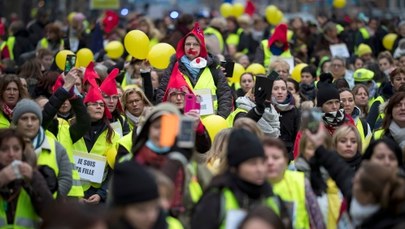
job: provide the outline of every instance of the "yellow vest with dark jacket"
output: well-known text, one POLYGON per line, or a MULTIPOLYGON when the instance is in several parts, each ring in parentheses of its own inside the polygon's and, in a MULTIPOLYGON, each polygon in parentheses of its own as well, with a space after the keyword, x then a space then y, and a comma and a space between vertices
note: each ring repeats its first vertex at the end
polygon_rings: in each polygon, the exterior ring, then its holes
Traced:
POLYGON ((9 53, 11 61, 12 60, 14 60, 14 55, 13 51, 15 43, 15 39, 16 40, 14 36, 10 36, 6 41, 2 43, 0 50, 1 52, 5 46, 7 46, 9 53))
POLYGON ((227 118, 226 120, 228 124, 228 127, 231 128, 232 128, 235 121, 236 116, 240 113, 242 112, 247 113, 247 111, 243 109, 240 108, 236 108, 227 118))
MULTIPOLYGON (((47 38, 43 38, 40 40, 40 44, 41 48, 43 48, 48 49, 49 45, 49 40, 48 42, 47 38)), ((63 48, 64 46, 64 41, 62 38, 59 43, 60 47, 63 48)))
MULTIPOLYGON (((264 56, 263 63, 265 68, 269 68, 267 67, 271 64, 270 63, 271 58, 273 55, 268 47, 268 40, 263 40, 261 43, 264 52, 264 56)), ((288 58, 292 57, 290 50, 291 49, 287 49, 279 56, 281 57, 288 58)))
POLYGON ((0 196, 0 228, 5 229, 9 228, 12 229, 30 229, 39 227, 39 218, 35 211, 34 207, 32 205, 31 198, 22 187, 18 196, 17 205, 15 212, 14 221, 11 225, 7 224, 7 217, 4 206, 7 206, 7 202, 0 196))
POLYGON ((309 217, 308 213, 306 209, 305 186, 305 176, 303 172, 292 171, 286 170, 283 179, 277 183, 272 184, 273 190, 274 193, 279 195, 287 204, 289 203, 293 204, 293 215, 290 217, 293 221, 293 228, 297 229, 306 228, 310 229, 310 224, 309 217))
POLYGON ((185 80, 191 89, 195 90, 204 89, 210 89, 213 100, 213 103, 214 111, 218 111, 218 102, 217 98, 216 93, 217 88, 213 76, 209 67, 205 67, 203 73, 200 75, 196 84, 193 88, 193 86, 188 76, 186 76, 182 74, 185 80))
POLYGON ((9 128, 10 126, 10 122, 6 117, 2 111, 0 111, 0 129, 5 128, 9 128))
MULTIPOLYGON (((119 139, 119 134, 114 132, 112 138, 112 143, 108 143, 107 138, 107 134, 108 130, 106 128, 99 136, 93 146, 92 149, 88 152, 85 141, 83 137, 75 143, 73 145, 73 153, 78 152, 85 153, 90 153, 95 154, 106 157, 109 152, 114 150, 115 151, 116 151, 115 146, 116 143, 119 139)), ((83 191, 87 191, 90 187, 91 186, 95 188, 100 188, 102 184, 93 183, 82 181, 82 183, 83 191)), ((105 180, 107 174, 105 173, 109 170, 106 169, 104 174, 103 181, 105 180)))

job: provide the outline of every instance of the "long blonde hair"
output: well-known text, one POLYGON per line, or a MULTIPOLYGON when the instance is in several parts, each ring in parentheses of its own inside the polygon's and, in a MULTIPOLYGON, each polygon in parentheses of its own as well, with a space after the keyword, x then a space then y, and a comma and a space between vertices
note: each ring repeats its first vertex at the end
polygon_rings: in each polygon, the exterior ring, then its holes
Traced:
POLYGON ((229 137, 231 132, 231 128, 227 128, 222 130, 218 132, 213 141, 210 149, 206 154, 206 162, 207 166, 213 173, 218 174, 224 172, 227 168, 227 155, 226 157, 229 137))

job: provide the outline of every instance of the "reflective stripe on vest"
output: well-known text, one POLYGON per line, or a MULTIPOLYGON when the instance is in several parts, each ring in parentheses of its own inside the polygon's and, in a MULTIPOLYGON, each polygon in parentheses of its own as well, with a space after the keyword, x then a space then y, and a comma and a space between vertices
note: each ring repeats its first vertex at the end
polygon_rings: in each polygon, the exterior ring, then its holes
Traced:
MULTIPOLYGON (((108 130, 106 129, 100 135, 94 144, 93 147, 90 152, 88 152, 85 142, 83 138, 83 137, 75 143, 73 145, 73 153, 76 152, 89 153, 105 156, 109 150, 115 150, 115 145, 118 140, 119 140, 119 136, 118 133, 113 132, 112 140, 112 144, 108 143, 107 140, 107 134, 108 130)), ((95 188, 100 188, 102 184, 92 183, 94 182, 89 183, 89 182, 82 181, 82 183, 83 191, 87 191, 90 187, 91 186, 95 188)), ((103 181, 105 180, 108 170, 106 169, 103 177, 103 181)), ((106 163, 106 166, 108 166, 108 163, 106 163)))
MULTIPOLYGON (((268 47, 268 40, 263 40, 261 43, 264 53, 264 60, 263 58, 264 67, 267 68, 270 64, 271 57, 273 56, 273 55, 268 47)), ((287 49, 287 50, 283 52, 280 56, 281 57, 287 58, 292 57, 290 50, 291 49, 287 49)))
POLYGON ((272 184, 274 193, 280 195, 283 201, 288 205, 293 203, 292 210, 290 217, 293 221, 293 228, 310 228, 309 218, 308 213, 306 209, 305 188, 305 175, 301 172, 285 170, 283 179, 277 183, 272 184))
POLYGON ((235 117, 241 112, 247 113, 247 111, 243 109, 239 108, 236 108, 227 118, 226 120, 228 124, 228 127, 231 128, 232 128, 235 120, 235 117))
POLYGON ((23 188, 21 188, 18 198, 13 224, 9 225, 7 223, 7 218, 6 213, 3 207, 6 203, 0 195, 0 228, 26 229, 39 228, 39 218, 35 211, 29 196, 23 188))
POLYGON ((14 55, 13 51, 15 43, 15 37, 13 36, 11 36, 7 39, 6 44, 7 46, 9 51, 10 59, 13 60, 14 60, 14 55))
MULTIPOLYGON (((232 210, 235 210, 240 209, 236 198, 232 192, 232 191, 227 188, 224 188, 222 192, 225 200, 225 209, 224 207, 225 213, 226 213, 232 210)), ((269 197, 264 201, 266 206, 271 208, 279 217, 280 215, 280 204, 276 198, 272 197, 269 197)), ((226 215, 221 224, 220 229, 225 229, 226 225, 226 215)))
MULTIPOLYGON (((42 38, 40 41, 40 44, 42 48, 48 49, 49 45, 49 43, 47 39, 46 38, 42 38)), ((62 49, 64 46, 64 41, 65 40, 61 39, 59 44, 62 49)))
POLYGON ((6 117, 3 112, 4 111, 0 111, 0 129, 5 128, 9 128, 10 126, 10 122, 6 117))
POLYGON ((167 218, 166 216, 166 221, 168 225, 168 229, 183 229, 183 226, 178 219, 174 218, 170 216, 168 216, 167 218))
POLYGON ((195 86, 193 87, 191 82, 188 77, 183 74, 182 73, 183 77, 189 86, 191 88, 194 90, 205 89, 209 89, 211 90, 211 94, 213 99, 213 103, 214 111, 217 111, 218 107, 218 102, 216 94, 217 87, 216 87, 214 79, 210 70, 207 66, 199 77, 197 82, 195 86))
POLYGON ((220 48, 220 52, 223 53, 224 51, 224 42, 222 34, 217 30, 216 29, 211 27, 207 27, 204 31, 204 34, 207 35, 212 35, 216 36, 216 37, 218 40, 220 48))
POLYGON ((84 192, 81 183, 79 174, 75 167, 75 165, 73 155, 73 144, 70 135, 70 129, 69 131, 70 126, 68 122, 62 118, 58 118, 58 134, 56 138, 59 143, 65 148, 70 162, 71 162, 72 168, 72 186, 68 194, 68 196, 73 197, 82 197, 84 196, 84 192))

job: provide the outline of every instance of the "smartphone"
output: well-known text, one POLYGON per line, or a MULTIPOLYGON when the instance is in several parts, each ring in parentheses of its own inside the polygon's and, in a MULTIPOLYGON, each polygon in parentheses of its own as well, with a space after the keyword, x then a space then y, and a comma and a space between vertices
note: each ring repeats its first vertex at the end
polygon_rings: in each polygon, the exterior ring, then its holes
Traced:
POLYGON ((190 111, 191 110, 198 110, 198 112, 201 108, 200 100, 198 96, 196 96, 193 94, 186 94, 185 96, 184 109, 184 113, 186 113, 190 111))
POLYGON ((76 56, 74 55, 67 55, 66 58, 65 67, 64 71, 65 75, 75 66, 76 62, 76 56))
POLYGON ((313 108, 305 110, 304 110, 301 115, 301 125, 302 129, 308 129, 311 133, 315 133, 318 131, 320 123, 321 123, 322 119, 322 111, 318 108, 313 108))
POLYGON ((196 134, 195 125, 195 120, 189 117, 183 116, 181 119, 179 133, 177 137, 177 146, 181 148, 193 148, 195 144, 195 132, 196 134))
POLYGON ((272 82, 269 78, 261 76, 257 75, 259 76, 256 76, 255 86, 254 91, 255 97, 259 92, 264 91, 265 91, 266 97, 267 99, 271 98, 272 90, 272 82))
POLYGON ((225 76, 231 78, 233 75, 234 68, 235 62, 231 61, 222 61, 221 64, 221 68, 222 66, 225 70, 223 71, 226 73, 225 76))

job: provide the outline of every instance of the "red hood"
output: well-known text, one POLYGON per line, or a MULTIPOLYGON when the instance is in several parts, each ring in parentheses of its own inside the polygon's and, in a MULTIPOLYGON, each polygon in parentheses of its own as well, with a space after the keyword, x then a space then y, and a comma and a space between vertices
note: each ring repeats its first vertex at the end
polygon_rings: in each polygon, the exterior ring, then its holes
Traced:
POLYGON ((270 48, 272 44, 273 44, 277 41, 279 41, 283 43, 284 45, 283 49, 284 51, 288 49, 289 45, 288 46, 287 33, 288 28, 286 24, 279 24, 279 25, 275 27, 274 33, 269 37, 268 42, 268 48, 270 48))
POLYGON ((179 59, 184 55, 185 55, 184 49, 184 45, 185 39, 189 36, 194 36, 199 41, 201 49, 200 53, 200 57, 202 57, 206 59, 208 55, 205 42, 203 31, 201 29, 198 23, 199 22, 196 22, 192 31, 190 32, 179 41, 177 45, 176 54, 177 59, 179 59))
POLYGON ((176 62, 173 68, 172 74, 170 78, 162 101, 164 102, 167 101, 170 94, 175 91, 183 91, 187 94, 193 93, 193 91, 189 86, 182 75, 178 69, 178 63, 176 62))

